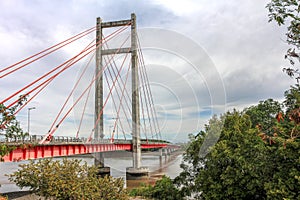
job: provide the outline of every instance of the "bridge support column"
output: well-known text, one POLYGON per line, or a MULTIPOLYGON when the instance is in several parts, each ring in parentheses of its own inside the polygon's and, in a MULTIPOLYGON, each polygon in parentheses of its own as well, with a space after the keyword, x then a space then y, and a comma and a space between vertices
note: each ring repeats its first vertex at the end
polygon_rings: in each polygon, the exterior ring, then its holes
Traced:
POLYGON ((166 163, 168 161, 169 155, 168 149, 164 149, 165 161, 166 163))
POLYGON ((163 148, 159 149, 159 154, 160 152, 159 157, 159 165, 160 169, 159 167, 159 172, 162 172, 163 162, 163 149, 161 149, 163 148))
POLYGON ((147 167, 134 168, 132 167, 127 167, 126 170, 126 180, 135 180, 148 179, 149 177, 149 168, 147 167))
POLYGON ((102 178, 106 176, 110 176, 110 167, 100 167, 99 166, 97 175, 102 178))
POLYGON ((99 152, 100 153, 94 153, 94 165, 97 166, 104 167, 104 157, 103 153, 99 152))
POLYGON ((162 161, 163 156, 164 152, 163 154, 164 149, 159 149, 160 156, 159 154, 160 161, 161 159, 162 161))
MULTIPOLYGON (((95 82, 95 122, 94 139, 99 142, 99 139, 103 139, 104 135, 103 116, 103 77, 101 73, 100 77, 98 74, 102 72, 103 68, 102 63, 102 22, 101 18, 97 18, 96 25, 96 47, 97 45, 96 52, 96 63, 95 76, 98 77, 95 82)), ((104 167, 104 153, 99 152, 101 153, 94 153, 94 163, 99 169, 98 175, 102 177, 106 175, 110 175, 110 168, 108 167, 104 167)))
POLYGON ((139 78, 138 74, 137 55, 137 44, 136 21, 136 17, 134 13, 131 13, 131 50, 132 80, 132 140, 133 162, 133 167, 128 167, 126 170, 126 176, 127 180, 148 178, 149 174, 149 168, 145 167, 141 167, 141 152, 140 129, 140 120, 139 97, 139 78))
POLYGON ((98 170, 98 173, 97 174, 99 177, 110 176, 110 167, 105 167, 104 164, 104 153, 100 152, 101 153, 94 153, 94 165, 97 166, 98 170))

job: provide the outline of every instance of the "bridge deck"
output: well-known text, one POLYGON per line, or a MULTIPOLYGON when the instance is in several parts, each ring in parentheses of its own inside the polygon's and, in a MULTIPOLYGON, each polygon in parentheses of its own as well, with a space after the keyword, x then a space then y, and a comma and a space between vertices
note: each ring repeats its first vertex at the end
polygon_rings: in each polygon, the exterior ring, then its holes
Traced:
MULTIPOLYGON (((5 162, 18 161, 22 160, 35 159, 52 157, 69 156, 82 154, 86 154, 100 152, 118 151, 122 151, 126 150, 131 151, 132 149, 132 144, 120 144, 116 143, 106 144, 82 144, 76 143, 78 144, 72 143, 74 144, 60 144, 36 145, 27 144, 19 146, 8 155, 3 158, 5 162)), ((141 144, 141 149, 158 148, 164 148, 168 146, 165 142, 160 144, 141 144)))
MULTIPOLYGON (((38 144, 42 140, 42 136, 31 136, 20 140, 22 139, 15 139, 8 141, 0 141, 0 143, 4 143, 15 148, 11 153, 3 158, 4 162, 8 162, 24 160, 54 157, 68 156, 100 152, 121 151, 132 151, 132 140, 113 140, 107 139, 93 140, 89 142, 83 142, 88 140, 85 138, 78 138, 58 136, 52 138, 49 144, 38 144)), ((145 140, 141 142, 141 148, 145 149, 156 148, 154 149, 163 148, 179 148, 179 146, 173 145, 165 141, 159 140, 145 140)))

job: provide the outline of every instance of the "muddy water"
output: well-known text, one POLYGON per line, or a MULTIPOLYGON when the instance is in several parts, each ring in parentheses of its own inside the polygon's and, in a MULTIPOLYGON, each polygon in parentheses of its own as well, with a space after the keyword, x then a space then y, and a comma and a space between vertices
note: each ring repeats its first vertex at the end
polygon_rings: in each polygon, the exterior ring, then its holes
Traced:
MULTIPOLYGON (((174 178, 179 174, 181 170, 179 166, 182 160, 182 156, 181 153, 176 152, 171 155, 167 156, 160 157, 158 152, 142 153, 142 166, 147 166, 150 170, 150 178, 141 182, 153 184, 157 180, 164 174, 172 178, 174 178)), ((130 152, 114 152, 112 153, 105 153, 105 165, 111 168, 111 175, 114 177, 122 177, 125 181, 126 173, 126 167, 132 167, 132 156, 130 152)), ((5 174, 10 174, 17 170, 19 164, 27 163, 27 161, 23 161, 16 163, 12 162, 6 163, 0 163, 0 184, 2 185, 0 188, 0 193, 4 193, 16 191, 21 191, 18 187, 11 183, 9 181, 5 174)), ((126 183, 128 188, 139 186, 141 183, 140 179, 135 181, 129 181, 126 183)), ((93 157, 89 156, 82 157, 77 157, 77 158, 87 162, 89 165, 94 163, 93 157)), ((61 157, 56 159, 62 159, 61 157)))
MULTIPOLYGON (((169 177, 173 179, 174 178, 181 172, 180 166, 182 159, 182 154, 178 152, 177 152, 170 155, 157 158, 157 157, 152 158, 152 159, 157 161, 158 165, 148 166, 150 170, 150 175, 148 179, 140 180, 127 180, 126 183, 127 188, 131 189, 140 186, 141 183, 144 183, 154 185, 157 180, 161 179, 163 175, 169 176, 169 177)), ((143 159, 146 160, 146 156, 144 156, 143 159)))

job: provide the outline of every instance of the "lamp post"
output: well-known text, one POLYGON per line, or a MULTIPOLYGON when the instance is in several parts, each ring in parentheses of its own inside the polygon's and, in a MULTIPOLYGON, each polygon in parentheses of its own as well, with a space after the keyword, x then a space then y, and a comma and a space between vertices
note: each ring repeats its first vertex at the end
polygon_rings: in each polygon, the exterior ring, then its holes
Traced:
POLYGON ((110 140, 112 136, 112 132, 111 129, 115 126, 111 125, 110 124, 109 128, 110 140))
MULTIPOLYGON (((116 120, 117 123, 117 120, 119 120, 119 117, 114 117, 116 118, 111 118, 112 120, 116 120)), ((114 129, 113 129, 113 134, 115 134, 116 130, 114 129)), ((116 126, 114 126, 112 127, 116 128, 114 127, 116 126)), ((118 127, 116 127, 117 128, 118 131, 118 127)), ((112 135, 111 138, 112 140, 112 135)), ((116 124, 116 125, 117 125, 118 124, 116 124)), ((117 133, 118 133, 118 132, 117 131, 117 133)))
POLYGON ((29 135, 30 127, 30 111, 37 108, 33 107, 30 107, 29 109, 28 107, 28 131, 27 131, 29 135))

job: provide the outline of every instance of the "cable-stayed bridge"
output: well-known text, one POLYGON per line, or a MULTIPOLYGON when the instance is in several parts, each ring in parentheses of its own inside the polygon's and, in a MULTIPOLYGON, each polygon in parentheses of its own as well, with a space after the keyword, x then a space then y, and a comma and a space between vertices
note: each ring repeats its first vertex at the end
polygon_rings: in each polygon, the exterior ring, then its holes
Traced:
MULTIPOLYGON (((24 86, 17 89, 1 100, 0 104, 5 105, 6 109, 14 108, 14 116, 24 109, 34 109, 34 107, 28 108, 31 102, 42 95, 47 95, 47 88, 60 77, 64 77, 66 72, 76 68, 80 63, 85 62, 84 68, 78 71, 77 79, 73 86, 65 96, 65 101, 61 105, 56 115, 50 123, 48 132, 44 136, 31 135, 25 136, 21 139, 10 139, 3 142, 16 147, 10 154, 4 157, 4 161, 14 161, 40 158, 92 153, 95 155, 95 165, 104 166, 104 159, 101 152, 126 150, 133 151, 133 168, 127 168, 129 172, 145 173, 147 169, 141 167, 141 149, 158 148, 174 149, 178 147, 162 139, 158 121, 141 46, 136 27, 136 17, 133 13, 130 19, 126 20, 107 22, 102 22, 101 18, 97 18, 96 26, 83 31, 63 41, 30 56, 12 65, 0 69, 1 83, 14 74, 36 67, 35 63, 43 63, 46 58, 77 41, 84 40, 87 44, 70 58, 55 66, 49 68, 29 82, 24 82, 24 86), (56 134, 68 119, 75 108, 81 112, 78 118, 77 131, 71 136, 65 137, 56 134), (108 108, 113 112, 113 123, 110 127, 110 133, 105 133, 105 113, 108 108), (92 121, 88 135, 82 128, 87 121, 92 121), (94 72, 91 76, 87 77, 87 71, 92 68, 94 72), (91 103, 91 97, 93 104, 93 113, 88 113, 91 103), (118 45, 110 45, 115 43, 111 42, 115 40, 119 41, 118 45), (91 114, 95 117, 87 119, 91 114), (97 36, 90 39, 92 34, 97 36), (106 32, 107 28, 111 31, 106 32)), ((0 125, 4 131, 6 121, 0 125)), ((56 98, 54 95, 48 98, 56 98)))

